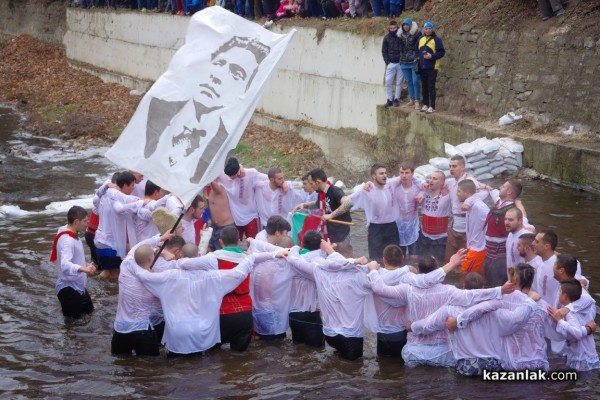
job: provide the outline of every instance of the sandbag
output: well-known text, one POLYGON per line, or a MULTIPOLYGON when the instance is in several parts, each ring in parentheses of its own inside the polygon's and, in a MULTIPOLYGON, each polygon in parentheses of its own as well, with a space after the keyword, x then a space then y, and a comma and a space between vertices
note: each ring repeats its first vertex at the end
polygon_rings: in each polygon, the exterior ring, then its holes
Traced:
POLYGON ((450 144, 444 142, 445 152, 448 156, 450 158, 456 155, 459 155, 466 159, 465 155, 461 150, 454 146, 450 144))
POLYGON ((489 166, 490 162, 488 161, 490 160, 484 159, 483 160, 477 161, 473 163, 468 163, 467 167, 472 169, 477 170, 477 169, 485 166, 489 166))
POLYGON ((498 143, 491 140, 486 137, 482 138, 479 138, 472 142, 475 145, 480 148, 483 153, 485 154, 489 154, 494 152, 498 150, 500 146, 498 143))
POLYGON ((503 160, 496 160, 492 162, 487 165, 492 169, 502 166, 505 164, 503 160))
POLYGON ((477 179, 480 180, 494 179, 493 178, 495 177, 490 173, 483 173, 485 174, 477 175, 477 179))
POLYGON ((483 153, 478 153, 480 154, 473 155, 467 158, 467 163, 470 163, 474 162, 479 161, 488 157, 489 156, 483 153))
POLYGON ((517 167, 521 167, 518 165, 518 161, 514 158, 510 157, 511 158, 506 158, 504 161, 504 165, 508 166, 509 165, 513 165, 517 167))
POLYGON ((434 171, 438 170, 437 168, 431 165, 428 164, 417 167, 414 172, 414 173, 422 176, 428 178, 434 171))
POLYGON ((504 137, 502 138, 495 138, 492 140, 496 142, 501 146, 506 148, 510 151, 514 153, 523 152, 524 150, 523 145, 520 143, 511 138, 504 137))
POLYGON ((523 165, 523 153, 518 152, 518 153, 514 154, 516 155, 517 165, 520 169, 523 165))
POLYGON ((466 157, 477 154, 481 153, 482 151, 477 145, 470 143, 463 143, 456 146, 466 157))
POLYGON ((440 157, 436 157, 429 160, 429 164, 433 166, 439 170, 448 170, 449 168, 449 160, 448 158, 440 157))
POLYGON ((501 166, 499 166, 491 170, 490 172, 493 176, 497 176, 503 173, 507 170, 507 166, 503 165, 501 166))
POLYGON ((507 172, 514 172, 518 170, 518 167, 514 165, 510 164, 508 164, 507 166, 506 164, 507 172))
POLYGON ((479 176, 483 174, 488 173, 492 170, 491 169, 489 166, 484 166, 486 167, 483 167, 476 169, 473 171, 476 176, 479 176))

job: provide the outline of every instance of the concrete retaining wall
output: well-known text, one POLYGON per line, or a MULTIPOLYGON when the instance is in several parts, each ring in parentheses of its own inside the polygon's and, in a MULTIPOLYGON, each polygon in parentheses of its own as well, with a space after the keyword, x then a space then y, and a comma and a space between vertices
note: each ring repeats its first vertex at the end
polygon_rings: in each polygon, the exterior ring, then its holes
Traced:
MULTIPOLYGON (((497 134, 441 117, 378 107, 385 98, 383 84, 384 67, 380 52, 382 36, 364 37, 345 32, 302 27, 298 31, 258 105, 254 121, 281 130, 294 130, 318 144, 333 161, 354 170, 364 170, 373 160, 388 161, 411 158, 423 163, 433 156, 443 154, 443 142, 459 143, 497 134)), ((494 120, 507 111, 517 111, 534 121, 600 129, 600 86, 592 79, 600 74, 600 39, 581 36, 584 32, 565 32, 552 28, 540 35, 529 32, 488 32, 469 27, 447 37, 440 32, 447 49, 438 80, 438 109, 467 112, 474 108, 494 120)), ((63 44, 71 64, 100 76, 105 80, 144 90, 165 71, 173 54, 183 43, 189 19, 169 15, 66 8, 59 3, 36 3, 0 0, 0 35, 30 34, 44 41, 63 44)), ((589 189, 600 190, 600 152, 585 149, 545 143, 534 138, 521 138, 525 146, 525 164, 548 176, 589 189)), ((272 28, 282 32, 281 24, 272 28)))

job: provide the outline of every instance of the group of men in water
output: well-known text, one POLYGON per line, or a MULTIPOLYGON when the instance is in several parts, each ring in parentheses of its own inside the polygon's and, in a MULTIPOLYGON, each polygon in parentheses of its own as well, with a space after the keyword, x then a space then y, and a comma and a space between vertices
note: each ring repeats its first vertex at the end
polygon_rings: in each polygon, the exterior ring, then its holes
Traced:
POLYGON ((166 347, 168 357, 194 355, 227 343, 233 351, 246 351, 254 335, 262 340, 282 340, 290 329, 293 343, 321 348, 326 342, 344 358, 353 361, 363 355, 364 327, 377 334, 377 355, 384 357, 401 357, 407 366, 428 365, 454 367, 463 376, 498 370, 548 369, 547 340, 554 352, 566 356, 567 367, 581 371, 600 368, 595 346, 595 300, 587 293, 588 281, 582 277, 579 262, 572 255, 556 253, 557 235, 549 230, 538 232, 528 222, 524 207, 518 199, 522 189, 518 180, 507 180, 498 190, 480 183, 465 171, 465 160, 458 155, 450 160, 450 178, 440 171, 433 172, 426 183, 416 180, 411 162, 401 162, 398 177, 388 179, 386 165, 377 163, 371 169, 371 180, 347 195, 330 181, 322 169, 313 169, 303 177, 301 189, 285 179, 281 170, 273 167, 266 175, 229 158, 222 175, 201 191, 189 207, 137 173, 120 172, 97 190, 90 219, 82 207, 73 206, 54 240, 51 261, 56 261, 59 276, 55 288, 65 316, 77 317, 94 309, 85 287, 87 276, 96 273, 95 264, 87 264, 80 234, 85 233, 94 262, 102 271, 100 276, 119 280, 119 296, 111 348, 113 354, 159 355, 160 343, 166 347), (351 210, 363 208, 368 226, 368 257, 355 257, 350 240, 351 210), (308 211, 314 224, 307 223, 293 239, 288 215, 308 211), (198 249, 207 224, 213 228, 206 255, 198 249), (457 270, 462 288, 442 283, 452 270, 457 270), (178 215, 183 223, 175 229, 178 215), (407 258, 417 266, 404 265, 407 258))

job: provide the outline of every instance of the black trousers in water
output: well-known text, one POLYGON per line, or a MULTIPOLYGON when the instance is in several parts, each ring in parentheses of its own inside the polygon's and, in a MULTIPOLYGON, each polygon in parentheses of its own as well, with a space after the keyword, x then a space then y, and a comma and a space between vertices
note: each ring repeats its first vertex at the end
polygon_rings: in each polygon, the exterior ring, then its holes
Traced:
POLYGON ((407 331, 402 331, 394 333, 387 334, 381 333, 377 333, 377 352, 378 356, 397 358, 401 358, 401 353, 404 346, 407 342, 407 331))
POLYGON ((316 347, 320 347, 324 345, 324 338, 322 321, 319 311, 311 312, 305 311, 307 312, 291 312, 289 315, 289 324, 292 334, 292 340, 294 344, 303 343, 310 346, 316 347))
POLYGON ((125 354, 130 355, 134 351, 137 356, 159 356, 159 343, 157 339, 156 332, 150 328, 146 330, 140 330, 127 333, 121 333, 113 330, 113 336, 111 342, 111 353, 115 355, 125 354))
POLYGON ((94 307, 90 295, 86 289, 83 294, 71 287, 65 287, 58 292, 57 296, 61 304, 62 312, 65 317, 80 318, 82 314, 90 314, 94 309, 94 307))
POLYGON ((436 93, 436 83, 437 75, 438 71, 434 69, 421 69, 419 72, 421 80, 422 92, 423 104, 434 109, 435 109, 436 93))
POLYGON ((363 356, 363 338, 347 337, 339 334, 333 337, 329 336, 325 336, 325 339, 328 344, 339 352, 339 355, 343 358, 348 360, 353 361, 363 356))
POLYGON ((250 343, 252 334, 253 319, 251 310, 246 312, 242 312, 230 314, 220 315, 220 322, 221 344, 230 343, 230 347, 232 351, 242 352, 246 350, 250 343))
POLYGON ((399 245, 399 236, 396 222, 390 222, 392 223, 380 224, 370 223, 368 227, 368 245, 369 259, 372 260, 382 261, 384 248, 389 245, 399 245))

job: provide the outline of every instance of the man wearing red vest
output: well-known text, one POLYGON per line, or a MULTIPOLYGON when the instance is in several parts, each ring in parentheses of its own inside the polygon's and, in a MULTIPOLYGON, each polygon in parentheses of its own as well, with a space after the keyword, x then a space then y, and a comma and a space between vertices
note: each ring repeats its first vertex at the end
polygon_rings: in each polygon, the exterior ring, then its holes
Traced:
MULTIPOLYGON (((485 239, 487 252, 484 264, 486 287, 493 287, 502 285, 507 279, 506 246, 506 241, 508 234, 505 224, 505 216, 507 211, 515 207, 521 208, 522 213, 524 210, 522 204, 516 201, 522 190, 522 186, 519 181, 511 179, 502 184, 499 189, 493 189, 487 185, 483 188, 490 193, 494 205, 489 212, 486 223, 485 239)), ((467 200, 464 204, 471 206, 471 201, 467 200)), ((526 226, 528 221, 524 221, 526 226)))
MULTIPOLYGON (((249 345, 251 339, 253 322, 252 315, 252 300, 249 293, 250 283, 250 275, 242 283, 231 292, 224 296, 220 310, 220 320, 221 344, 230 343, 231 350, 241 352, 245 351, 249 345)), ((219 270, 224 270, 233 269, 245 258, 245 254, 240 248, 239 232, 235 226, 226 226, 221 232, 219 241, 222 249, 211 253, 217 258, 219 270)))

